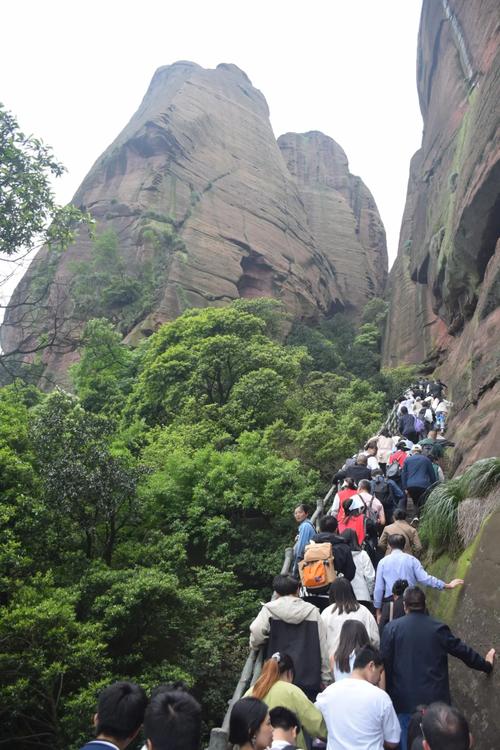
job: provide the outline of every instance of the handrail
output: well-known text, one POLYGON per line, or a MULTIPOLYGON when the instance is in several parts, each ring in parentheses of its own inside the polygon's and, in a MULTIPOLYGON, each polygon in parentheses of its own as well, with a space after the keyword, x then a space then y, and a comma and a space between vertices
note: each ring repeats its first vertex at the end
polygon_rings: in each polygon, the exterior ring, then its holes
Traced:
POLYGON ((319 498, 317 501, 316 509, 310 519, 313 525, 317 525, 323 514, 324 509, 327 502, 329 500, 335 489, 335 484, 333 484, 326 494, 324 498, 319 498))
MULTIPOLYGON (((250 686, 254 685, 261 673, 264 657, 264 647, 261 647, 257 650, 251 649, 248 656, 235 689, 228 705, 221 727, 212 729, 210 735, 210 740, 207 750, 225 750, 229 747, 228 742, 230 717, 233 705, 242 697, 250 686)), ((283 575, 289 573, 292 566, 293 558, 293 547, 288 547, 285 551, 284 561, 280 573, 283 575)))
POLYGON ((394 404, 385 421, 383 424, 381 429, 387 429, 393 433, 396 431, 397 426, 398 414, 398 410, 399 404, 394 404))
MULTIPOLYGON (((228 705, 221 727, 213 728, 210 733, 210 738, 207 750, 228 750, 232 747, 228 744, 230 716, 233 706, 257 680, 262 668, 264 657, 264 646, 257 650, 251 649, 248 656, 235 689, 228 705)), ((326 504, 336 489, 336 485, 334 482, 324 497, 318 498, 315 510, 309 521, 317 528, 325 509, 326 504)), ((397 418, 398 404, 394 404, 385 421, 380 429, 389 429, 392 433, 397 426, 397 418)), ((291 571, 293 560, 293 548, 286 547, 283 564, 280 572, 283 576, 291 571)))

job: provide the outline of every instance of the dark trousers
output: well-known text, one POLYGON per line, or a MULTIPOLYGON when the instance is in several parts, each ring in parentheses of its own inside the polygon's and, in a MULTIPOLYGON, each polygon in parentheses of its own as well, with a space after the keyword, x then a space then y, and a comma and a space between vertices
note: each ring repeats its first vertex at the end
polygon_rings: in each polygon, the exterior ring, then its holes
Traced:
POLYGON ((408 487, 407 489, 408 493, 412 499, 415 506, 417 512, 420 512, 423 506, 424 502, 422 498, 425 494, 428 488, 424 487, 408 487))
POLYGON ((417 443, 419 440, 419 436, 417 432, 413 431, 405 435, 403 435, 403 438, 407 438, 409 440, 413 443, 417 443))

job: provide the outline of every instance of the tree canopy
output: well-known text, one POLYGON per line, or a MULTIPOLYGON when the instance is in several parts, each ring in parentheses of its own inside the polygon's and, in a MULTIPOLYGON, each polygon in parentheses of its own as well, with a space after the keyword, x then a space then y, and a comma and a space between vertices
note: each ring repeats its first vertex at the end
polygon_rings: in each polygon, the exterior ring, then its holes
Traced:
POLYGON ((240 300, 226 307, 189 310, 134 348, 127 346, 111 320, 101 317, 86 323, 80 361, 72 369, 74 394, 57 389, 48 395, 19 382, 0 389, 0 523, 4 542, 0 558, 0 636, 3 646, 0 658, 0 739, 25 736, 35 748, 76 748, 85 739, 97 689, 116 678, 137 680, 147 687, 181 677, 202 700, 207 727, 219 719, 247 648, 246 628, 260 600, 269 596, 272 573, 280 568, 284 549, 296 536, 292 510, 300 502, 314 503, 328 488, 331 475, 381 424, 388 397, 366 377, 378 364, 377 336, 367 322, 359 329, 344 318, 314 330, 304 325, 292 329, 280 304, 272 300, 240 300), (355 353, 363 346, 363 367, 356 371, 355 353))

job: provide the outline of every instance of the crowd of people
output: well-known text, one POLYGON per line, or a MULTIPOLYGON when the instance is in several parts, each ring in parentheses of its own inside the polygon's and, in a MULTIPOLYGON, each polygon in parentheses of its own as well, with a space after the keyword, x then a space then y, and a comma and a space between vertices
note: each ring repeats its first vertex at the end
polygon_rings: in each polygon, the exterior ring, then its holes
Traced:
POLYGON ((385 429, 375 436, 334 475, 333 503, 316 530, 309 507, 300 503, 293 512, 298 528, 291 574, 274 577, 274 594, 250 625, 250 647, 264 647, 267 657, 261 677, 232 711, 257 711, 255 700, 261 701, 259 727, 249 722, 246 748, 297 748, 326 747, 330 750, 381 750, 385 748, 448 750, 470 748, 471 738, 467 721, 450 703, 448 655, 456 656, 471 668, 490 674, 496 656, 493 648, 483 657, 451 633, 448 626, 429 615, 423 585, 445 592, 464 584, 461 578, 446 582, 426 572, 419 558, 422 549, 417 526, 430 489, 444 479, 442 460, 448 441, 444 436, 449 403, 444 397, 445 385, 439 381, 420 381, 397 402, 397 435, 385 429), (279 727, 273 717, 281 710, 279 727))
MULTIPOLYGON (((448 441, 442 436, 446 427, 444 383, 421 381, 398 402, 398 436, 384 429, 335 474, 336 491, 330 508, 317 527, 310 521, 311 509, 300 503, 293 512, 298 528, 291 573, 274 576, 272 599, 264 604, 250 626, 250 648, 264 650, 265 660, 259 678, 232 707, 229 722, 229 743, 241 750, 384 750, 469 750, 473 741, 466 718, 451 703, 448 673, 448 655, 459 658, 470 668, 489 674, 494 669, 495 651, 492 647, 483 657, 453 634, 448 626, 430 615, 422 585, 445 591, 463 585, 461 578, 446 582, 427 573, 419 559, 422 548, 417 526, 430 487, 444 479, 440 462, 448 441), (414 519, 408 520, 408 501, 413 502, 414 519)), ((101 694, 94 719, 96 737, 81 750, 123 750, 143 732, 144 750, 199 750, 201 738, 201 707, 182 685, 165 685, 154 690, 149 701, 141 687, 124 681, 107 687, 101 694)))
POLYGON ((340 575, 329 587, 330 604, 321 612, 315 604, 303 598, 301 581, 289 574, 276 576, 273 582, 274 598, 263 605, 250 627, 252 648, 263 646, 268 657, 258 681, 233 708, 229 741, 245 749, 285 748, 307 750, 326 746, 328 750, 379 750, 394 748, 414 750, 468 750, 471 739, 466 719, 451 706, 448 672, 448 655, 458 657, 469 667, 489 674, 493 668, 496 652, 491 648, 484 658, 452 633, 448 626, 429 615, 424 591, 414 581, 423 579, 425 584, 440 589, 449 589, 461 584, 460 579, 447 583, 427 574, 415 557, 403 551, 405 541, 402 534, 389 536, 390 554, 383 558, 377 569, 375 588, 376 616, 357 599, 351 581, 340 575), (237 729, 233 730, 233 715, 238 716, 237 729), (428 717, 429 732, 425 731, 424 717, 428 717), (243 731, 241 722, 242 715, 248 720, 243 731))
MULTIPOLYGON (((311 702, 296 683, 296 675, 293 661, 288 654, 276 652, 265 662, 261 675, 248 694, 232 706, 229 726, 229 742, 240 750, 295 750, 308 747, 312 737, 327 737, 330 748, 398 748, 401 734, 400 724, 390 694, 381 688, 387 661, 371 644, 361 623, 347 620, 342 629, 343 636, 337 650, 335 681, 319 694, 315 703, 311 702), (376 734, 381 736, 383 744, 374 739, 376 734)), ((164 685, 153 690, 149 700, 141 686, 130 682, 116 682, 101 691, 94 717, 95 737, 84 745, 81 750, 124 750, 143 741, 142 750, 200 750, 201 736, 201 707, 182 684, 164 685)), ((409 747, 413 750, 466 750, 472 746, 472 738, 466 718, 446 701, 437 700, 425 705, 420 705, 408 722, 409 747)), ((410 629, 416 627, 410 617, 418 616, 418 608, 409 615, 410 629)), ((414 604, 419 602, 409 597, 414 604)))

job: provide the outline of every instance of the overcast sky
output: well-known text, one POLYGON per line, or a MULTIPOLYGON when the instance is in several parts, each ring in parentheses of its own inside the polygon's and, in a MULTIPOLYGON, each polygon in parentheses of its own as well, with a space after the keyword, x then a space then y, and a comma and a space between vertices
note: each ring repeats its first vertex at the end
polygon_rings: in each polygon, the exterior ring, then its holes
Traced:
POLYGON ((0 99, 17 117, 22 128, 49 143, 69 172, 54 183, 58 201, 68 202, 94 162, 125 125, 139 105, 156 68, 183 58, 211 68, 222 62, 234 63, 243 69, 268 100, 274 132, 320 130, 334 138, 346 151, 352 173, 360 175, 373 193, 387 231, 390 260, 395 258, 411 157, 420 145, 422 125, 415 83, 417 37, 421 0, 192 0, 87 1, 79 3, 66 0, 25 0, 2 4, 2 35, 0 47, 0 99))

